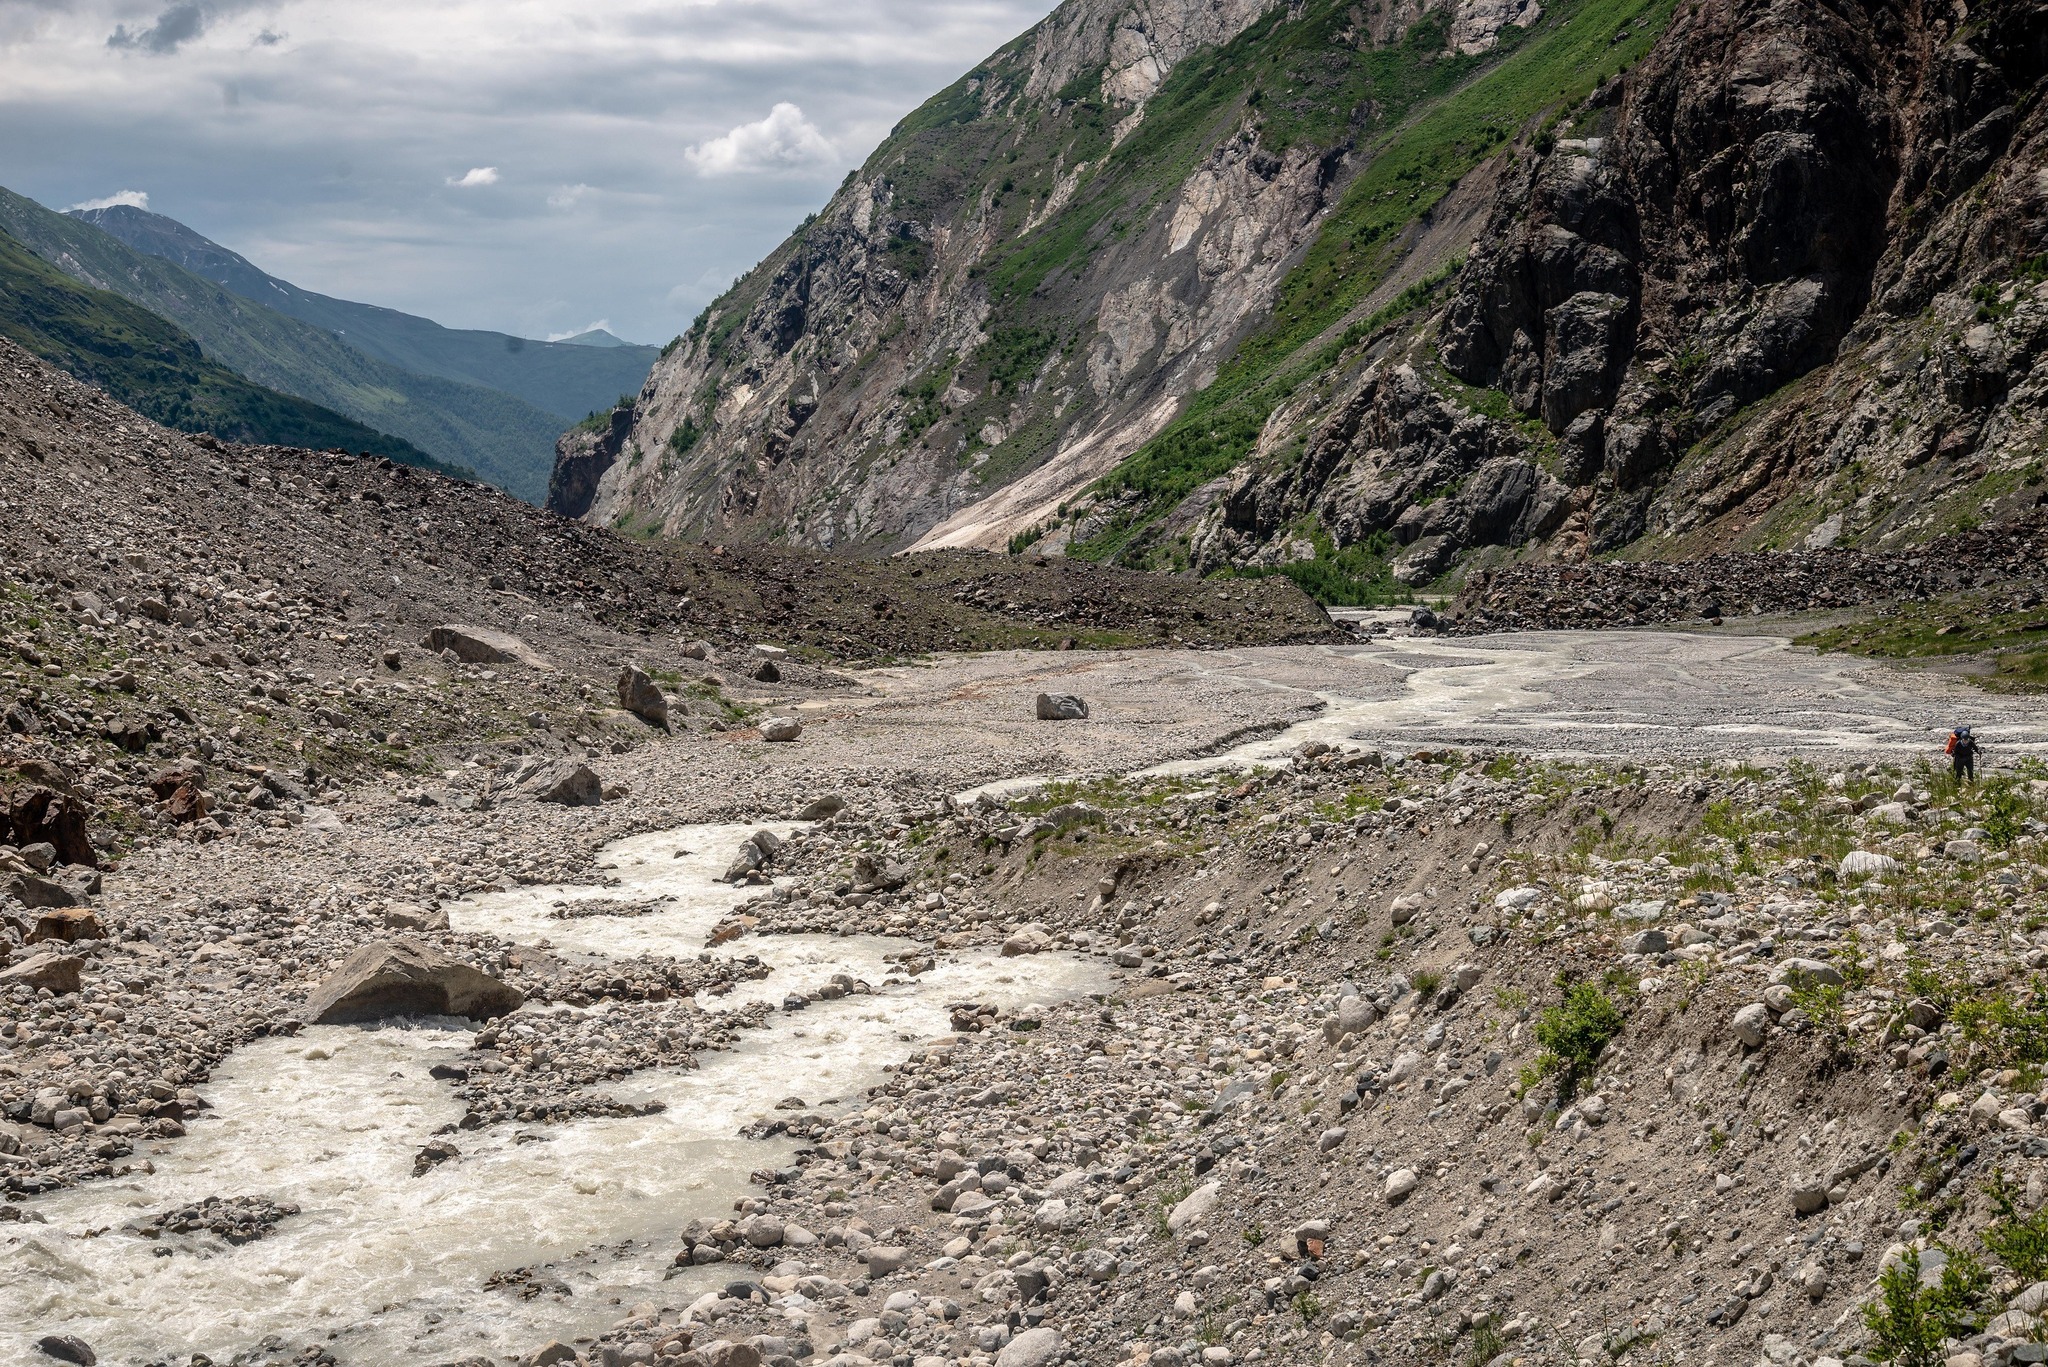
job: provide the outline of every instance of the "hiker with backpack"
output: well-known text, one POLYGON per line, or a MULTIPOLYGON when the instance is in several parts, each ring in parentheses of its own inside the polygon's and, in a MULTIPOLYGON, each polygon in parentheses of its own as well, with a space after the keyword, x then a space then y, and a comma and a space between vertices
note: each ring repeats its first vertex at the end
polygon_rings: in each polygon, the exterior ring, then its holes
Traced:
POLYGON ((1957 783, 1974 782, 1974 763, 1977 745, 1970 726, 1963 725, 1956 728, 1948 737, 1945 752, 1951 759, 1957 783))

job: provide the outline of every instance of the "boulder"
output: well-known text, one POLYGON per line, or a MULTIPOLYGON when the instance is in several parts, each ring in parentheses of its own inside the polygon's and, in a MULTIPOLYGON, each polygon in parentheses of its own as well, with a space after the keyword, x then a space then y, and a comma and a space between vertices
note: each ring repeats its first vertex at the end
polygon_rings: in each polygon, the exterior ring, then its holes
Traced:
POLYGON ((1761 1045, 1771 1021, 1769 1009, 1763 1003, 1751 1003, 1737 1011, 1731 1023, 1734 1034, 1740 1043, 1746 1047, 1755 1048, 1761 1045))
POLYGON ((563 761, 539 771, 529 782, 535 799, 541 802, 575 806, 600 805, 603 799, 601 780, 589 767, 576 761, 563 761))
POLYGON ((46 1335, 37 1340, 36 1348, 45 1356, 60 1362, 75 1364, 79 1367, 96 1367, 98 1360, 95 1351, 84 1341, 72 1335, 46 1335))
POLYGON ((709 659, 712 651, 711 644, 707 641, 701 639, 690 642, 682 647, 680 653, 683 657, 697 661, 705 661, 709 659))
POLYGON ((1843 878, 1878 875, 1890 873, 1899 867, 1898 861, 1886 855, 1856 849, 1845 855, 1838 865, 1838 877, 1843 878))
POLYGON ((315 990, 300 1016, 314 1025, 354 1023, 401 1015, 454 1015, 487 1020, 515 1010, 523 1001, 522 994, 505 983, 416 940, 402 939, 366 944, 349 955, 315 990))
POLYGON ((785 1226, 781 1220, 769 1215, 753 1215, 742 1222, 739 1229, 742 1239, 750 1246, 759 1249, 775 1248, 783 1244, 785 1237, 785 1226))
POLYGON ((666 730, 669 724, 669 703, 661 689, 642 669, 630 663, 622 667, 617 686, 620 707, 651 725, 666 730))
POLYGON ((1780 963, 1772 973, 1772 983, 1787 985, 1797 990, 1804 987, 1837 986, 1844 984, 1844 977, 1836 968, 1822 961, 1804 958, 1790 958, 1780 963))
POLYGON ((764 1360, 760 1350, 750 1343, 743 1341, 719 1340, 704 1346, 690 1355, 700 1357, 706 1367, 761 1367, 764 1360))
POLYGON ((740 883, 763 867, 766 861, 766 855, 755 842, 749 840, 741 844, 721 880, 730 883, 740 883))
POLYGON ((837 815, 847 807, 846 799, 837 795, 827 795, 812 800, 799 810, 794 819, 808 822, 825 820, 837 815))
POLYGON ((1334 1044, 1347 1035, 1360 1035, 1378 1021, 1380 1013, 1373 1003, 1361 996, 1353 995, 1344 998, 1339 1002, 1336 1012, 1324 1021, 1324 1031, 1327 1042, 1334 1044))
POLYGON ((1044 721, 1058 721, 1087 719, 1090 714, 1088 704, 1082 699, 1073 695, 1041 693, 1035 699, 1036 719, 1044 721))
POLYGON ((389 929, 422 932, 444 931, 449 929, 449 916, 445 909, 404 902, 391 902, 383 907, 384 924, 389 929))
POLYGON ((54 951, 42 951, 20 963, 0 970, 0 987, 24 985, 32 989, 46 989, 58 996, 80 991, 80 974, 85 961, 80 957, 59 954, 54 951))
POLYGON ((59 881, 24 873, 16 873, 0 879, 0 896, 10 897, 24 907, 33 910, 52 908, 67 908, 76 906, 79 899, 59 881))
POLYGON ((1211 1181, 1197 1188, 1173 1207, 1166 1218, 1169 1231, 1176 1234, 1202 1220, 1216 1208, 1220 1199, 1220 1182, 1211 1181))
POLYGON ((53 847, 60 863, 95 867, 98 861, 89 840, 86 823, 88 804, 72 785, 67 774, 55 765, 40 761, 22 761, 16 765, 17 778, 0 778, 0 842, 22 846, 46 842, 53 847))
POLYGON ((759 682, 768 683, 779 683, 782 678, 782 671, 773 659, 764 659, 747 670, 748 676, 759 682))
POLYGON ((1054 944, 1053 937, 1042 924, 1031 923, 1022 926, 1002 942, 1001 951, 1002 957, 1018 957, 1046 952, 1052 949, 1054 944))
POLYGON ((1802 1216, 1814 1214, 1826 1208, 1829 1202, 1825 1185, 1816 1177, 1801 1174, 1793 1176, 1788 1184, 1788 1191, 1795 1213, 1802 1216))
POLYGON ((106 938, 105 932, 93 911, 82 907, 62 907, 43 911, 27 937, 28 944, 49 943, 68 943, 106 938))
POLYGON ((1065 1355, 1066 1345, 1060 1334, 1050 1326, 1040 1326, 1020 1333, 999 1351, 996 1358, 996 1367, 1051 1367, 1065 1355))
POLYGON ((865 1258, 870 1278, 880 1280, 901 1270, 910 1262, 910 1251, 903 1246, 874 1244, 865 1250, 865 1258))
POLYGON ((1419 1184, 1418 1174, 1412 1169, 1402 1168, 1389 1173, 1384 1184, 1383 1191, 1386 1201, 1391 1204, 1396 1204, 1407 1198, 1419 1184))
POLYGON ((548 668, 548 662, 516 635, 492 629, 460 624, 445 624, 434 628, 421 640, 421 647, 435 654, 450 650, 464 664, 494 664, 517 663, 538 669, 548 668))
POLYGON ((761 730, 764 741, 781 743, 792 742, 799 738, 803 730, 802 724, 796 718, 785 716, 775 716, 765 719, 761 725, 761 730))
POLYGON ((910 871, 885 854, 861 852, 854 856, 852 871, 857 891, 894 891, 909 881, 910 871))

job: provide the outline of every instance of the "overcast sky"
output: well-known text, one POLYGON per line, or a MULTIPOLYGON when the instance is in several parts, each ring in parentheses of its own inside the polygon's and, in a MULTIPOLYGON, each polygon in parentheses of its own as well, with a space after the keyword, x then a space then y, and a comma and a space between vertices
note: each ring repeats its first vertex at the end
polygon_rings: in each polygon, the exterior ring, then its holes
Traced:
POLYGON ((0 183, 54 208, 138 199, 305 288, 416 312, 445 323, 546 337, 601 323, 633 341, 662 342, 819 205, 904 114, 1051 10, 1055 0, 166 0, 0 0, 0 183))

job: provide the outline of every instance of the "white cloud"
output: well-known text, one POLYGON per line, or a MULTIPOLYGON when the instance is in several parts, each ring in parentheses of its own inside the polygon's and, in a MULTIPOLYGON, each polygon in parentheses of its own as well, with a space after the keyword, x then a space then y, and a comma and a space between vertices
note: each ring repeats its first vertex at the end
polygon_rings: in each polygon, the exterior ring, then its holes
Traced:
POLYGON ((768 253, 908 111, 1052 9, 1054 0, 431 0, 0 0, 0 186, 57 207, 131 187, 150 188, 150 205, 303 287, 423 314, 454 326, 488 327, 535 338, 604 315, 621 337, 671 337, 726 283, 768 253), (485 165, 500 172, 497 184, 437 195, 420 193, 485 165), (183 5, 198 5, 204 32, 177 42, 183 5), (781 101, 802 107, 798 121, 763 119, 781 101), (108 35, 123 24, 136 45, 108 47, 108 35), (782 138, 735 129, 760 119, 782 138), (805 162, 822 141, 837 154, 805 162))
POLYGON ((478 167, 471 169, 461 177, 449 177, 446 184, 460 188, 488 186, 498 183, 500 176, 496 167, 478 167))
POLYGON ((149 203, 149 192, 133 190, 122 190, 102 198, 86 200, 70 206, 72 210, 92 210, 123 206, 147 210, 149 203))
POLYGON ((560 210, 566 210, 572 208, 586 195, 594 193, 594 187, 583 183, 563 186, 548 195, 547 202, 550 207, 560 210))
POLYGON ((598 319, 583 326, 550 333, 545 337, 548 342, 559 342, 589 332, 602 330, 610 331, 610 319, 598 319))
POLYGON ((833 161, 837 155, 833 146, 794 103, 780 101, 762 120, 737 126, 725 134, 688 148, 685 155, 702 175, 711 176, 753 172, 809 169, 833 161))

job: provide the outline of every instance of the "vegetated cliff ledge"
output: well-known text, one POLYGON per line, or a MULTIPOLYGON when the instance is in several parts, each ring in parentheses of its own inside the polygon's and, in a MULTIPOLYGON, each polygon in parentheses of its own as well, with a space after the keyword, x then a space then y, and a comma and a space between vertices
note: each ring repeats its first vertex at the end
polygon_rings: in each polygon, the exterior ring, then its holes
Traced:
POLYGON ((2048 64, 2048 15, 2015 0, 1956 15, 1880 0, 1824 8, 1709 0, 1677 8, 1587 2, 1518 12, 1480 43, 1459 44, 1468 9, 1180 6, 1171 25, 1149 10, 1076 0, 909 119, 821 214, 703 317, 656 368, 588 517, 843 545, 1025 544, 1155 568, 1320 565, 1327 596, 1368 598, 1519 556, 1571 560, 1610 550, 1678 557, 1716 548, 1914 542, 2029 501, 2042 485, 2039 354, 2048 338, 2048 119, 2034 95, 2048 64))

